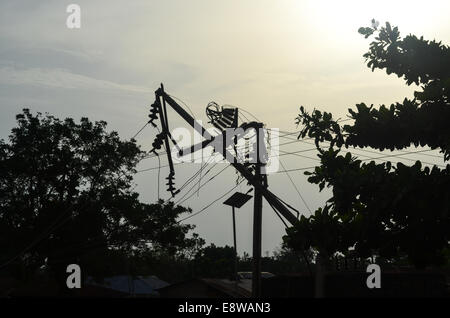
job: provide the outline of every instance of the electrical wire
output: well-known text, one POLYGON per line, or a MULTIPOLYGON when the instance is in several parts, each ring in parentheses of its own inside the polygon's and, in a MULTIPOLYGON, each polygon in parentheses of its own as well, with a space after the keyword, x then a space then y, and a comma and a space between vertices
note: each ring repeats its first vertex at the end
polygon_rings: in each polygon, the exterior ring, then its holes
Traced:
POLYGON ((296 212, 297 213, 297 217, 299 217, 300 211, 290 205, 278 196, 276 196, 278 200, 279 200, 289 208, 296 212))
POLYGON ((135 139, 144 129, 149 123, 148 121, 141 129, 139 129, 131 139, 135 139))
POLYGON ((178 221, 177 223, 180 223, 197 215, 204 211, 209 207, 218 201, 238 187, 240 183, 241 183, 245 180, 241 180, 240 182, 233 187, 228 191, 222 195, 218 198, 213 201, 197 212, 183 219, 178 221))
MULTIPOLYGON (((136 174, 148 171, 152 171, 153 170, 162 168, 169 167, 169 165, 165 165, 158 167, 154 167, 141 170, 137 170, 136 173, 136 174)), ((193 162, 181 162, 179 163, 173 163, 174 167, 176 165, 188 163, 195 163, 193 162)))
POLYGON ((291 183, 294 187, 296 191, 300 197, 303 203, 310 213, 311 215, 312 213, 312 212, 309 206, 304 198, 300 192, 298 188, 295 184, 289 173, 290 172, 287 172, 285 167, 281 160, 280 159, 280 163, 285 171, 285 172, 289 179, 291 183))
MULTIPOLYGON (((285 135, 281 135, 278 137, 287 139, 292 141, 293 142, 288 142, 278 145, 280 146, 289 144, 297 142, 300 142, 309 144, 313 145, 313 143, 309 143, 305 140, 310 140, 315 138, 311 137, 300 139, 292 138, 288 137, 285 135)), ((427 154, 423 152, 435 151, 434 150, 436 149, 426 149, 428 150, 417 151, 416 154, 435 158, 442 159, 443 157, 439 155, 427 154)), ((382 152, 370 151, 371 150, 361 149, 355 148, 355 151, 369 152, 371 153, 378 154, 382 154, 382 152)), ((410 154, 412 153, 404 150, 398 150, 396 151, 401 152, 406 154, 410 154)))
POLYGON ((178 189, 181 191, 190 183, 192 182, 199 173, 199 171, 201 171, 202 167, 207 165, 205 164, 207 163, 203 164, 202 163, 200 170, 194 173, 191 177, 186 180, 185 183, 178 189))
MULTIPOLYGON (((363 156, 369 159, 363 159, 363 161, 372 160, 378 159, 384 161, 390 161, 388 160, 383 160, 383 158, 394 157, 400 157, 406 155, 414 154, 423 155, 428 155, 428 156, 442 159, 442 157, 440 156, 429 154, 423 154, 426 152, 432 151, 435 149, 431 149, 412 151, 407 151, 397 150, 403 152, 400 154, 391 154, 378 157, 372 157, 361 154, 355 152, 364 152, 376 154, 380 155, 382 153, 374 151, 363 149, 358 149, 350 150, 346 148, 347 151, 355 155, 363 156)), ((289 142, 283 143, 278 146, 286 145, 297 142, 300 142, 312 145, 315 144, 306 142, 306 140, 312 139, 314 138, 306 138, 298 140, 294 140, 290 138, 284 137, 293 141, 289 142)), ((441 167, 446 167, 442 165, 419 160, 420 161, 425 164, 431 165, 435 165, 441 167)), ((419 159, 401 158, 402 160, 415 161, 419 159)), ((284 152, 281 149, 280 152, 284 152)), ((284 136, 279 136, 282 137, 284 136)))
POLYGON ((242 112, 241 114, 239 107, 238 109, 238 117, 241 118, 242 123, 243 122, 250 122, 250 121, 242 112), (245 121, 243 120, 242 119, 240 116, 244 117, 245 121))
POLYGON ((274 172, 275 174, 288 172, 295 171, 300 171, 305 170, 314 169, 317 167, 315 166, 311 166, 309 167, 298 168, 292 169, 288 169, 280 170, 276 172, 274 172))
MULTIPOLYGON (((384 160, 384 158, 393 157, 400 157, 405 155, 414 154, 421 153, 419 152, 432 151, 430 150, 421 150, 419 151, 414 151, 406 152, 399 154, 394 154, 377 157, 371 157, 356 153, 352 153, 355 155, 359 155, 364 156, 369 158, 365 159, 360 160, 362 161, 375 160, 390 161, 388 160, 384 160)), ((317 158, 314 158, 306 156, 300 155, 296 152, 287 152, 280 150, 281 153, 282 151, 282 155, 293 155, 312 160, 321 161, 317 158)), ((147 169, 139 170, 135 173, 140 173, 153 170, 158 169, 158 167, 153 167, 147 169)), ((442 168, 445 168, 446 166, 439 164, 431 163, 422 161, 422 163, 424 163, 430 165, 435 165, 442 168)), ((418 161, 413 159, 408 158, 401 158, 399 159, 403 160, 418 161)), ((309 149, 305 150, 300 150, 297 152, 310 151, 314 149, 312 149, 309 149)), ((363 150, 359 149, 355 151, 369 151, 367 150, 363 150)), ((161 168, 168 167, 168 165, 164 165, 166 166, 161 166, 161 168)), ((296 169, 290 170, 286 170, 289 171, 296 171, 296 169)), ((177 165, 182 163, 174 163, 174 165, 177 165)), ((275 157, 279 157, 277 156, 272 156, 269 158, 275 157)), ((347 151, 351 153, 353 152, 349 151, 347 151)), ((285 171, 280 171, 283 172, 285 171)))
MULTIPOLYGON (((202 163, 201 168, 188 179, 186 181, 180 188, 179 191, 181 191, 188 185, 193 182, 193 181, 209 163, 216 155, 212 155, 214 156, 210 156, 207 161, 203 164, 202 163)), ((207 172, 208 173, 217 163, 217 162, 212 165, 214 166, 210 168, 207 172)))
MULTIPOLYGON (((204 168, 207 166, 211 159, 212 159, 217 156, 216 155, 216 154, 209 156, 208 160, 206 161, 205 165, 202 166, 199 171, 199 178, 198 183, 197 196, 199 196, 200 186, 202 178, 202 173, 204 168)), ((218 163, 214 163, 213 167, 210 168, 205 175, 206 177, 206 174, 218 163)))
POLYGON ((195 119, 195 116, 191 109, 184 101, 179 98, 175 96, 167 94, 171 97, 177 100, 183 104, 183 105, 187 107, 193 118, 194 117, 195 119))
POLYGON ((283 154, 278 156, 287 155, 292 155, 307 159, 313 160, 316 161, 320 161, 320 159, 302 155, 297 152, 311 151, 315 149, 305 149, 307 150, 303 150, 292 152, 288 152, 280 150, 278 151, 283 154))
MULTIPOLYGON (((398 154, 393 154, 385 155, 377 157, 372 157, 362 154, 356 152, 362 152, 371 153, 379 155, 380 155, 384 154, 379 152, 363 149, 358 149, 352 150, 350 151, 349 149, 345 148, 346 149, 341 151, 346 151, 351 153, 355 155, 366 157, 368 159, 364 159, 361 161, 373 160, 377 160, 388 161, 390 160, 384 160, 383 158, 395 157, 399 157, 407 155, 416 154, 420 154, 424 152, 434 151, 432 150, 434 149, 430 149, 411 151, 402 151, 402 153, 398 154)), ((446 166, 440 164, 432 163, 416 159, 406 158, 401 158, 401 160, 414 161, 420 161, 425 164, 431 165, 435 165, 439 167, 445 168, 446 166)), ((312 143, 309 143, 305 141, 301 141, 307 144, 312 145, 312 143)))
MULTIPOLYGON (((362 161, 374 160, 391 161, 389 160, 384 160, 384 158, 396 157, 400 157, 405 155, 414 154, 421 153, 419 152, 430 151, 428 150, 424 150, 420 151, 415 151, 407 152, 399 154, 395 154, 382 156, 378 157, 370 157, 367 159, 363 159, 362 161)), ((405 158, 399 158, 402 160, 406 160, 416 162, 418 161, 424 164, 435 166, 442 168, 446 168, 446 166, 444 165, 433 163, 423 161, 415 159, 405 158)), ((367 157, 369 156, 361 155, 367 157)))
POLYGON ((284 219, 283 219, 279 213, 270 202, 267 201, 269 205, 270 205, 272 209, 278 217, 282 222, 284 224, 285 228, 288 228, 288 226, 284 219))
MULTIPOLYGON (((186 192, 184 196, 179 199, 176 203, 177 205, 182 204, 193 196, 194 196, 195 192, 186 198, 185 198, 191 191, 195 186, 195 185, 192 187, 186 192)), ((226 165, 225 167, 216 174, 209 179, 204 183, 201 186, 201 188, 211 181, 219 175, 228 168, 230 167, 230 165, 226 165)))
POLYGON ((261 122, 258 118, 248 111, 240 107, 238 107, 238 109, 243 111, 244 112, 248 114, 252 117, 258 122, 261 122))

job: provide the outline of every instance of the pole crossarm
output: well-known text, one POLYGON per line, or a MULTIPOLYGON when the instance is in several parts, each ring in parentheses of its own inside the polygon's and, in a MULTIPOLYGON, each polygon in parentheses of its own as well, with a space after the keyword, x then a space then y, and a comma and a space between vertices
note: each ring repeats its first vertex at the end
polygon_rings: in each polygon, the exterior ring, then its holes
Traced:
MULTIPOLYGON (((215 136, 211 136, 211 138, 202 141, 198 143, 187 148, 179 149, 178 156, 184 156, 192 153, 196 151, 204 148, 212 144, 217 140, 224 140, 228 130, 224 130, 219 134, 215 136)), ((245 133, 243 134, 239 133, 241 129, 244 133, 247 129, 252 128, 256 130, 263 127, 259 122, 252 122, 244 123, 238 127, 238 133, 234 135, 237 138, 236 141, 244 137, 245 133)), ((224 143, 225 147, 228 145, 224 143)), ((199 125, 198 123, 195 125, 199 125)))

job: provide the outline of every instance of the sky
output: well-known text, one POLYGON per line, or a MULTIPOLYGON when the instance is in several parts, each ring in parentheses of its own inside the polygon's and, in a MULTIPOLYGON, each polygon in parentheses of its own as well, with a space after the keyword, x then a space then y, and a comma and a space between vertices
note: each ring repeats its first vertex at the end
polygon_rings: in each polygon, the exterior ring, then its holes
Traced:
MULTIPOLYGON (((309 111, 315 108, 333 113, 336 118, 345 118, 348 109, 361 102, 377 105, 394 103, 413 96, 414 86, 407 87, 401 79, 380 70, 373 72, 365 66, 363 56, 371 42, 356 32, 360 26, 369 26, 371 18, 398 26, 402 36, 412 33, 430 40, 436 39, 450 45, 450 2, 443 0, 373 1, 215 0, 120 1, 116 0, 43 0, 39 1, 1 0, 0 5, 0 138, 6 139, 15 122, 15 116, 25 106, 33 111, 48 112, 60 118, 71 117, 78 120, 82 117, 108 121, 108 129, 118 131, 122 138, 129 139, 148 121, 149 106, 154 101, 154 92, 162 82, 168 93, 179 98, 191 108, 197 119, 207 123, 205 108, 210 101, 236 106, 254 115, 269 127, 287 131, 297 131, 295 119, 302 104, 309 111), (81 7, 81 29, 70 29, 66 27, 67 7, 72 2, 81 7)), ((307 215, 322 205, 331 195, 327 189, 320 193, 315 185, 309 184, 302 170, 290 173, 294 186, 286 174, 273 174, 268 177, 270 190, 307 215), (295 186, 306 200, 307 207, 296 192, 295 186)), ((221 204, 228 196, 224 197, 188 221, 197 226, 196 231, 209 243, 232 245, 231 209, 221 204)), ((196 213, 236 185, 237 173, 230 167, 184 203, 196 213)), ((263 251, 270 253, 279 248, 285 227, 264 201, 263 216, 263 251)), ((237 212, 237 241, 239 253, 248 252, 251 256, 252 238, 252 200, 237 212)), ((136 188, 143 202, 157 201, 158 178, 156 169, 135 175, 136 188)), ((297 156, 282 156, 281 161, 286 169, 311 167, 317 164, 316 152, 300 153, 313 159, 297 156)), ((176 184, 181 185, 200 168, 200 164, 176 165, 176 184)), ((156 131, 148 127, 136 138, 143 150, 150 150, 156 131)), ((174 111, 169 111, 170 128, 187 127, 174 111)), ((160 194, 165 199, 169 198, 164 186, 168 171, 163 167, 160 177, 160 194)), ((295 143, 281 147, 283 151, 307 150, 311 145, 295 143)), ((204 172, 211 168, 203 182, 224 168, 226 164, 208 165, 204 172)), ((142 161, 137 169, 157 168, 159 162, 154 158, 142 161)), ((249 187, 243 183, 235 189, 246 193, 249 187)), ((435 160, 416 155, 402 158, 435 160)), ((161 155, 161 165, 166 165, 166 159, 161 155)))

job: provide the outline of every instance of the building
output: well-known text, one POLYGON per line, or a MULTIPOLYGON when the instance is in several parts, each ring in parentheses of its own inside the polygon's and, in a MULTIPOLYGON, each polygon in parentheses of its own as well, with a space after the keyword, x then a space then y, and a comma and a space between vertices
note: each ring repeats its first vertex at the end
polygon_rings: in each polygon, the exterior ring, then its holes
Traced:
POLYGON ((104 289, 108 289, 129 297, 158 297, 159 295, 158 289, 169 286, 169 283, 161 280, 155 276, 138 276, 134 277, 126 275, 117 275, 119 276, 107 277, 100 281, 97 281, 90 277, 85 281, 83 288, 94 287, 98 287, 104 289))
POLYGON ((206 279, 197 278, 177 283, 164 287, 158 289, 160 296, 164 298, 244 298, 251 297, 251 280, 246 279, 240 280, 236 285, 234 281, 226 279, 206 279))

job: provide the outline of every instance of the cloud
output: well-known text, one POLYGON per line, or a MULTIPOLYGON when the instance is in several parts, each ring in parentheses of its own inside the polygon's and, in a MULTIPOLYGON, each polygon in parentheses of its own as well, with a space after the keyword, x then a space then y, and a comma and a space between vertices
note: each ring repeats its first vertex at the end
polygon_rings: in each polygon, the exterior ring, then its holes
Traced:
POLYGON ((103 90, 118 90, 131 93, 148 93, 152 90, 142 86, 122 84, 110 81, 98 79, 91 77, 74 73, 62 68, 51 69, 41 68, 32 68, 20 69, 9 66, 4 66, 0 68, 0 84, 9 85, 29 85, 53 88, 70 89, 103 90))

